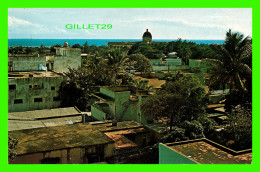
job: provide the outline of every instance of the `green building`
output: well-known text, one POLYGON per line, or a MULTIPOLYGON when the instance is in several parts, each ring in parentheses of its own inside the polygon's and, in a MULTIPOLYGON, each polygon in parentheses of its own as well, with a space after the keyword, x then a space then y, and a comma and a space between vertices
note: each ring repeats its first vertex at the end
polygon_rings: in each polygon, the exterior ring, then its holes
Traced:
POLYGON ((160 143, 159 146, 159 164, 252 164, 252 149, 245 150, 239 151, 235 151, 223 146, 216 143, 210 140, 204 138, 202 139, 190 140, 164 144, 160 143))
POLYGON ((110 86, 108 87, 102 87, 100 88, 100 92, 94 95, 98 100, 95 104, 91 106, 91 111, 92 117, 98 120, 116 119, 118 121, 122 121, 133 120, 141 123, 144 124, 148 123, 149 120, 151 120, 141 113, 140 108, 140 106, 144 98, 150 95, 148 93, 146 90, 137 90, 133 87, 125 86, 110 86))

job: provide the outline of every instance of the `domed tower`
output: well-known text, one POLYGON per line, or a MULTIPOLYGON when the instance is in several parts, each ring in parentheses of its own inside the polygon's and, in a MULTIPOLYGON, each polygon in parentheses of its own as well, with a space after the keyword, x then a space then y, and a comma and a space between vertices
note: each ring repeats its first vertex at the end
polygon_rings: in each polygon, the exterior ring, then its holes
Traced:
POLYGON ((63 47, 69 47, 69 46, 68 42, 65 41, 63 45, 63 47))
POLYGON ((150 43, 152 42, 152 36, 150 32, 149 32, 147 28, 145 33, 144 31, 143 38, 142 37, 143 41, 143 42, 150 43))

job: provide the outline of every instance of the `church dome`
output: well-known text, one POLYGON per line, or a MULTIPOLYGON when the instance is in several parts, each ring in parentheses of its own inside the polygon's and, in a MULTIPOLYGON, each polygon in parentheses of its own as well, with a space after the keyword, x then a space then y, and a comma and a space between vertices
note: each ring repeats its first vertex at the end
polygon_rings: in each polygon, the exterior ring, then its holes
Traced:
POLYGON ((150 32, 149 32, 147 28, 145 33, 144 31, 143 37, 143 41, 146 42, 150 43, 152 40, 152 36, 150 32))
POLYGON ((64 42, 63 47, 69 47, 69 46, 68 42, 64 42))

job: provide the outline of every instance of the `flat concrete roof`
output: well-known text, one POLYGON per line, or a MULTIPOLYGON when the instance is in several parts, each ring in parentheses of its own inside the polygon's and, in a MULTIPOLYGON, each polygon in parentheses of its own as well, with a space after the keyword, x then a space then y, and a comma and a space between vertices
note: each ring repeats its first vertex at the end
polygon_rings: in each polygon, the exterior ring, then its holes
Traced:
POLYGON ((114 141, 107 136, 102 132, 98 130, 93 126, 88 124, 76 124, 72 125, 67 125, 51 127, 39 128, 35 129, 31 129, 16 131, 12 131, 8 133, 11 137, 19 139, 16 150, 18 155, 42 152, 69 148, 84 147, 94 145, 98 145, 102 144, 113 143, 114 141))
POLYGON ((123 121, 121 122, 117 122, 117 125, 116 126, 112 126, 112 122, 102 123, 95 124, 91 124, 91 125, 95 125, 95 127, 99 130, 103 132, 115 131, 124 130, 130 129, 143 128, 143 125, 137 122, 133 121, 123 121))
POLYGON ((8 131, 12 131, 28 129, 37 128, 47 127, 64 125, 73 124, 82 122, 82 117, 80 116, 73 116, 71 117, 67 117, 55 118, 40 120, 33 121, 23 120, 8 120, 8 131))
POLYGON ((13 120, 35 120, 44 119, 61 117, 65 117, 72 116, 81 115, 81 112, 75 107, 68 107, 66 108, 61 108, 49 109, 37 110, 20 112, 16 112, 8 113, 8 119, 13 120))
POLYGON ((168 147, 174 151, 186 157, 187 158, 191 159, 191 160, 200 164, 251 164, 252 160, 252 151, 251 149, 242 151, 235 151, 218 144, 207 139, 196 139, 198 140, 193 140, 180 142, 170 143, 164 144, 168 147))
POLYGON ((35 78, 52 77, 61 77, 65 76, 63 74, 51 71, 28 71, 26 72, 8 72, 8 79, 12 79, 29 78, 35 78))

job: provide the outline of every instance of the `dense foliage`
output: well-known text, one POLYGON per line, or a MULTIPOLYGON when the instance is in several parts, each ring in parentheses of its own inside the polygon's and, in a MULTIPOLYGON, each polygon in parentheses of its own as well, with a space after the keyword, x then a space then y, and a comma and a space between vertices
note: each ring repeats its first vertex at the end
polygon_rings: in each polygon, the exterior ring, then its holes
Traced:
POLYGON ((9 162, 13 161, 17 154, 15 148, 16 150, 16 147, 18 143, 18 139, 13 138, 9 136, 8 137, 8 160, 9 162))
POLYGON ((142 112, 147 115, 152 115, 156 120, 163 117, 168 119, 168 123, 170 127, 170 133, 167 134, 165 139, 167 140, 171 138, 171 134, 178 135, 182 135, 178 138, 181 140, 184 138, 192 139, 195 138, 204 137, 203 133, 204 129, 208 131, 212 129, 212 121, 206 117, 205 113, 205 109, 207 104, 207 100, 205 92, 203 87, 199 84, 198 80, 190 76, 179 75, 175 77, 172 81, 167 81, 165 85, 163 85, 162 89, 154 95, 150 96, 142 102, 141 108, 142 112))

